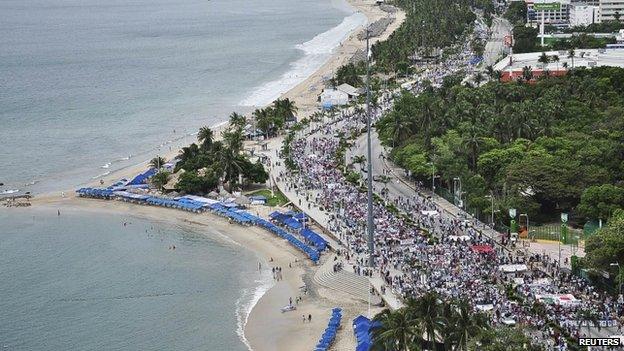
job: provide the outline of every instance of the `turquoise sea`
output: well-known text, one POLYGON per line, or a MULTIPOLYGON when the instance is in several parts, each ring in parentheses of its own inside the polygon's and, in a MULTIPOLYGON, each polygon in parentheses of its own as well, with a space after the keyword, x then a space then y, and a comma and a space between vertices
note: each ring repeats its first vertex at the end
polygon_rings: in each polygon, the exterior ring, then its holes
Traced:
POLYGON ((60 217, 55 210, 14 209, 10 211, 0 211, 2 230, 0 237, 0 297, 0 350, 247 350, 241 336, 243 324, 254 297, 268 288, 272 278, 260 274, 257 269, 258 259, 253 253, 230 241, 225 240, 221 234, 208 228, 199 232, 181 225, 171 225, 120 215, 98 214, 62 210, 60 217))
POLYGON ((168 150, 192 141, 193 137, 188 135, 204 125, 213 125, 226 120, 230 112, 251 110, 240 104, 261 105, 269 102, 293 83, 293 78, 302 79, 327 59, 332 48, 338 45, 337 40, 362 21, 362 14, 351 15, 352 9, 342 0, 2 0, 0 6, 0 150, 0 193, 17 190, 38 192, 70 188, 128 165, 137 164, 153 157, 161 150, 168 150))
MULTIPOLYGON (((44 192, 77 187, 110 172, 143 162, 159 153, 190 143, 197 128, 224 122, 231 111, 245 111, 267 103, 321 66, 349 31, 366 21, 342 0, 0 0, 0 184, 0 195, 44 192)), ((257 275, 257 256, 208 228, 198 233, 186 228, 116 215, 96 215, 90 212, 65 212, 59 217, 54 210, 0 209, 0 350, 247 350, 242 330, 247 314, 272 279, 257 275)))

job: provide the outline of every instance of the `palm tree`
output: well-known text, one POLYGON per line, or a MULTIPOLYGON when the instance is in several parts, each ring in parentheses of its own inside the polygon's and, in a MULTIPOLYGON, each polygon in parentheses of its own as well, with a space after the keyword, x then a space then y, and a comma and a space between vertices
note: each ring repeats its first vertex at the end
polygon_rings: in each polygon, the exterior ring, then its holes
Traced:
POLYGON ((402 142, 405 136, 409 135, 411 124, 411 118, 404 118, 401 113, 393 112, 391 116, 392 120, 392 147, 394 148, 397 142, 402 142))
POLYGON ((587 326, 587 337, 591 336, 590 335, 590 326, 596 326, 598 323, 598 314, 594 311, 590 309, 588 309, 582 308, 577 311, 577 320, 581 321, 582 322, 586 322, 587 326))
POLYGON ((170 178, 170 173, 166 171, 159 171, 158 173, 154 175, 151 179, 152 184, 156 187, 161 190, 163 190, 164 184, 165 186, 168 182, 170 178))
POLYGON ((522 77, 526 82, 530 81, 533 77, 532 67, 530 66, 524 66, 522 70, 522 77))
POLYGON ((377 348, 381 349, 397 351, 407 351, 414 350, 414 343, 416 339, 415 329, 409 315, 409 311, 405 308, 394 311, 387 309, 375 316, 374 320, 381 322, 381 326, 372 330, 372 335, 373 343, 377 348))
POLYGON ((273 114, 271 108, 264 108, 262 109, 256 109, 253 113, 256 122, 257 128, 261 130, 264 134, 267 139, 273 124, 273 114))
POLYGON ((548 56, 545 52, 542 52, 542 55, 538 58, 538 62, 542 63, 544 68, 550 61, 550 60, 548 56))
POLYGON ((160 170, 162 167, 166 162, 166 160, 162 157, 158 156, 151 159, 149 163, 150 167, 160 170))
POLYGON ((466 300, 461 300, 453 305, 454 311, 452 318, 452 320, 448 323, 453 326, 453 338, 458 350, 466 351, 469 339, 488 327, 487 317, 479 313, 473 313, 472 308, 466 300))
POLYGON ((499 70, 495 70, 493 76, 497 81, 501 82, 500 81, 502 77, 502 72, 499 70))
POLYGON ((199 151, 199 147, 194 143, 193 143, 187 147, 184 147, 181 149, 179 155, 181 165, 182 164, 186 161, 192 159, 198 155, 199 151))
POLYGON ((201 127, 199 130, 197 137, 199 142, 201 143, 202 148, 207 149, 212 145, 214 137, 214 134, 212 130, 208 127, 201 127))
POLYGON ((559 69, 559 63, 560 59, 558 55, 553 55, 552 57, 552 61, 556 63, 557 65, 557 72, 559 69))
POLYGON ((284 118, 292 118, 297 114, 298 109, 294 101, 293 101, 288 98, 284 99, 278 99, 273 102, 273 107, 276 112, 276 115, 280 116, 284 118))
POLYGON ((574 69, 574 64, 575 50, 576 49, 572 48, 570 50, 569 48, 568 54, 568 58, 571 58, 572 65, 572 69, 574 69))
POLYGON ((363 165, 366 161, 366 157, 363 155, 355 155, 357 156, 353 156, 352 161, 354 164, 358 164, 363 165))
POLYGON ((464 141, 467 148, 469 148, 471 157, 471 170, 476 171, 479 148, 481 144, 480 129, 473 123, 468 130, 468 134, 464 141))
POLYGON ((232 126, 239 128, 244 128, 247 122, 245 116, 237 113, 238 112, 232 112, 229 117, 229 124, 232 126))
POLYGON ((236 177, 241 173, 243 168, 244 160, 241 156, 234 153, 233 150, 227 147, 225 147, 220 150, 219 155, 219 162, 223 170, 222 178, 224 182, 229 182, 230 186, 230 191, 233 187, 233 185, 236 181, 236 177))
POLYGON ((415 300, 408 301, 407 305, 410 312, 410 318, 416 326, 416 328, 424 337, 424 341, 435 345, 436 339, 444 330, 445 322, 441 314, 442 308, 442 304, 438 294, 434 292, 429 292, 415 300))
POLYGON ((484 77, 483 76, 480 72, 478 72, 474 75, 473 79, 475 83, 476 87, 479 87, 481 82, 483 82, 484 77))
POLYGON ((234 154, 238 155, 241 150, 242 150, 243 146, 243 140, 244 138, 241 129, 237 129, 233 131, 223 131, 222 136, 227 148, 231 149, 234 154))

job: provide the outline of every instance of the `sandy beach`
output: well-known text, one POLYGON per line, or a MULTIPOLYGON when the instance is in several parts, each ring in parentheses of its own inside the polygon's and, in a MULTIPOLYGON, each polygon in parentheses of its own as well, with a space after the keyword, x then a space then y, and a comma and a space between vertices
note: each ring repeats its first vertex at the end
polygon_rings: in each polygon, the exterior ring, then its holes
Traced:
MULTIPOLYGON (((258 351, 281 350, 308 350, 314 347, 326 327, 332 308, 343 307, 343 326, 332 349, 339 350, 354 350, 355 342, 350 323, 355 316, 366 312, 367 304, 314 285, 312 278, 317 267, 285 241, 262 229, 229 224, 227 220, 211 214, 196 214, 158 207, 134 205, 118 201, 106 201, 77 198, 73 189, 35 196, 30 203, 34 206, 55 212, 59 209, 63 213, 77 210, 97 213, 110 212, 125 214, 157 221, 164 221, 182 225, 187 225, 200 232, 203 227, 209 226, 226 237, 257 253, 264 269, 281 266, 283 279, 276 282, 260 299, 249 315, 245 328, 245 336, 251 348, 258 351), (280 308, 288 304, 290 297, 294 302, 297 296, 303 297, 295 312, 281 313, 280 308), (302 315, 312 315, 311 323, 302 321, 302 315), (307 295, 301 290, 303 286, 307 287, 307 295)), ((333 75, 337 68, 346 63, 360 49, 365 48, 365 43, 356 37, 361 28, 352 33, 349 37, 336 51, 331 59, 317 72, 282 96, 294 100, 299 109, 299 117, 306 117, 318 110, 317 98, 323 86, 324 77, 333 75)), ((370 24, 385 16, 397 18, 380 37, 372 38, 371 42, 385 39, 401 24, 406 16, 401 12, 390 14, 383 11, 371 1, 349 0, 350 5, 366 15, 370 24)), ((123 178, 129 178, 144 171, 147 166, 145 162, 110 174, 102 178, 106 185, 123 178)), ((251 207, 251 212, 258 212, 265 217, 275 208, 261 207, 251 207)), ((161 152, 160 156, 170 159, 176 156, 179 150, 161 152)), ((330 252, 321 258, 321 264, 334 258, 330 252)), ((227 127, 223 125, 214 134, 220 138, 220 129, 227 127)), ((254 148, 254 144, 247 142, 245 148, 254 148)), ((91 185, 98 186, 100 179, 92 181, 91 185)))

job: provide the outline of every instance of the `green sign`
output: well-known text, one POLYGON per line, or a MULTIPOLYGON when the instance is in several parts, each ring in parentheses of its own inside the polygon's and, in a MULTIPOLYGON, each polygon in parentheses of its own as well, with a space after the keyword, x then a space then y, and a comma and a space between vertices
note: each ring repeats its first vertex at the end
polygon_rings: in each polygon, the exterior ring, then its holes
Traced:
POLYGON ((533 8, 537 11, 556 11, 560 10, 561 4, 559 3, 534 3, 533 8))

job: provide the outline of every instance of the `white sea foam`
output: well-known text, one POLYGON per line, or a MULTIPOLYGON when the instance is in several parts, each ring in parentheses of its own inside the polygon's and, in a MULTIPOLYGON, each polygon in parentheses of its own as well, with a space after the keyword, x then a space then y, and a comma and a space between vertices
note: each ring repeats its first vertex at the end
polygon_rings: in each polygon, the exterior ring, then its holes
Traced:
POLYGON ((337 26, 325 32, 318 35, 309 41, 297 45, 296 48, 304 52, 304 56, 291 64, 291 69, 284 74, 278 79, 267 83, 255 89, 249 96, 238 104, 242 106, 263 106, 268 104, 309 77, 329 60, 335 48, 339 46, 348 37, 351 32, 367 23, 367 19, 365 15, 358 12, 347 17, 337 26))
POLYGON ((111 162, 110 162, 106 163, 107 164, 101 166, 101 168, 106 169, 107 169, 111 166, 111 162))
POLYGON ((243 295, 237 300, 236 305, 237 327, 236 332, 240 339, 247 347, 249 351, 254 351, 245 336, 244 330, 251 312, 260 299, 274 284, 268 269, 264 269, 262 278, 255 281, 258 285, 251 294, 247 289, 243 290, 243 295))
POLYGON ((12 194, 16 193, 20 191, 19 189, 12 189, 8 190, 0 191, 0 195, 5 195, 12 194))
POLYGON ((112 172, 108 171, 97 175, 91 178, 94 179, 98 179, 108 175, 112 172))

